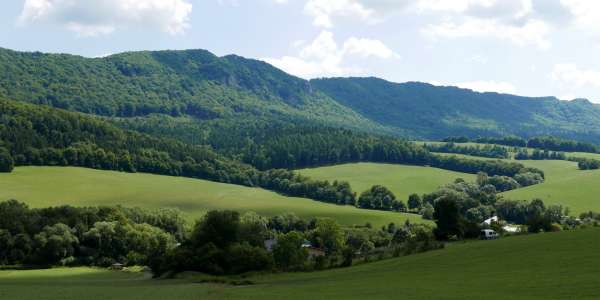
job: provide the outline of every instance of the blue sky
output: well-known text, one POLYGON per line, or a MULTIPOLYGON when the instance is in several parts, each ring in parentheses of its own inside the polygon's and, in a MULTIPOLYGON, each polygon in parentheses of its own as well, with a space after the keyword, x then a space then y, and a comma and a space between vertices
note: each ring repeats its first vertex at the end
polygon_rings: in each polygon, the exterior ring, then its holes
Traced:
POLYGON ((533 96, 555 95, 562 99, 585 98, 600 103, 600 60, 597 54, 600 50, 600 1, 594 0, 282 0, 5 0, 0 5, 0 47, 26 51, 59 52, 94 57, 125 51, 202 48, 220 55, 233 53, 252 58, 262 59, 292 74, 305 78, 337 76, 378 76, 395 82, 422 81, 442 85, 456 85, 482 91, 498 91, 533 96))

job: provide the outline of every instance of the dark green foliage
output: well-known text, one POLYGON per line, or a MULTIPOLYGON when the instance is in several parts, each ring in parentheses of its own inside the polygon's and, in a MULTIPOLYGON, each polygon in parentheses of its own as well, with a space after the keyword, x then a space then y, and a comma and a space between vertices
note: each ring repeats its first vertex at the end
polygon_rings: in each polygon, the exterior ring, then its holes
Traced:
POLYGON ((241 224, 239 212, 229 211, 210 211, 201 221, 197 223, 192 234, 191 239, 196 246, 211 243, 220 248, 225 248, 234 243, 239 241, 241 237, 240 234, 241 224))
POLYGON ((412 194, 409 196, 408 203, 408 208, 412 210, 413 209, 421 209, 423 204, 421 199, 419 195, 417 194, 412 194))
POLYGON ((528 225, 528 230, 531 232, 550 231, 554 230, 552 224, 560 222, 563 214, 563 208, 560 206, 545 206, 542 200, 536 199, 529 202, 523 201, 501 200, 495 205, 498 216, 505 220, 519 224, 524 224, 528 225))
POLYGON ((509 151, 504 147, 494 145, 476 146, 458 146, 451 142, 444 144, 439 145, 431 144, 425 144, 424 147, 428 150, 432 152, 447 153, 452 153, 483 157, 504 159, 509 157, 509 151))
POLYGON ((577 162, 580 170, 595 170, 600 169, 600 160, 594 159, 584 158, 574 157, 570 157, 569 160, 577 162))
POLYGON ((514 180, 522 187, 524 187, 542 183, 544 182, 544 178, 540 175, 536 173, 528 172, 524 172, 526 173, 522 173, 515 175, 514 180))
POLYGON ((5 251, 0 250, 0 262, 10 264, 34 263, 43 265, 57 264, 109 265, 115 262, 131 264, 147 264, 155 257, 160 257, 175 245, 175 235, 183 236, 183 232, 179 233, 168 224, 178 224, 180 217, 173 214, 166 216, 162 213, 128 209, 118 207, 78 208, 67 206, 38 209, 30 209, 25 204, 13 200, 0 203, 0 243, 12 246, 5 251), (163 227, 173 230, 173 234, 162 229, 145 223, 140 223, 128 218, 132 211, 136 211, 135 215, 138 220, 162 220, 155 225, 163 227))
POLYGON ((600 152, 600 148, 598 146, 588 143, 570 140, 563 139, 551 136, 544 136, 540 137, 535 137, 529 140, 526 147, 532 148, 536 148, 546 150, 558 151, 569 152, 583 152, 596 153, 600 152))
POLYGON ((368 190, 362 193, 359 198, 357 203, 358 207, 362 208, 371 209, 386 210, 390 210, 394 207, 394 203, 397 201, 395 196, 390 190, 383 186, 376 185, 372 187, 368 190))
POLYGON ((310 238, 314 245, 324 250, 328 255, 336 254, 340 254, 345 245, 345 239, 344 234, 341 227, 335 220, 329 218, 317 219, 315 228, 312 232, 310 238))
POLYGON ((276 244, 273 249, 273 255, 276 265, 283 270, 298 270, 302 268, 308 256, 308 251, 301 246, 304 242, 304 237, 300 232, 292 231, 279 237, 276 244))
POLYGON ((10 153, 6 148, 0 147, 0 172, 11 173, 14 167, 14 161, 10 153))
POLYGON ((533 150, 530 154, 527 149, 522 149, 516 153, 514 158, 518 160, 566 160, 566 156, 563 152, 559 152, 546 150, 541 150, 537 149, 533 150))
POLYGON ((436 199, 434 206, 435 212, 433 218, 435 219, 437 227, 436 227, 435 232, 437 239, 445 240, 453 236, 460 238, 463 236, 462 220, 457 202, 448 195, 436 199))
MULTIPOLYGON (((514 147, 527 147, 527 140, 519 137, 513 136, 507 136, 503 137, 480 137, 473 140, 473 141, 477 143, 494 144, 509 146, 514 147)), ((464 142, 469 142, 469 141, 468 137, 464 142)))
POLYGON ((454 87, 437 87, 429 84, 413 82, 398 84, 375 78, 332 78, 311 80, 311 84, 345 106, 349 107, 366 117, 383 125, 408 132, 410 136, 436 140, 451 136, 501 136, 509 134, 524 137, 550 135, 596 143, 600 143, 600 107, 585 100, 566 102, 552 97, 538 98, 531 98, 495 93, 480 93, 454 87))

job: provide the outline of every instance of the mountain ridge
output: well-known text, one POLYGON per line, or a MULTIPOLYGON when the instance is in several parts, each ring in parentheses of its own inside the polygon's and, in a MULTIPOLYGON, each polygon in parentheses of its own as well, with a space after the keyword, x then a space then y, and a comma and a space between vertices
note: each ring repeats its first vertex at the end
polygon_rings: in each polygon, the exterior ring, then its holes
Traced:
POLYGON ((324 78, 305 80, 289 74, 263 61, 232 55, 218 56, 203 49, 123 52, 100 58, 89 58, 67 54, 46 54, 39 52, 21 52, 0 48, 0 97, 102 116, 127 129, 144 128, 144 132, 152 134, 171 134, 190 143, 215 145, 209 136, 220 135, 219 128, 238 128, 248 139, 269 124, 305 124, 349 129, 379 135, 385 135, 415 139, 439 139, 451 136, 464 135, 469 137, 515 135, 526 137, 541 135, 552 135, 589 142, 600 143, 600 105, 581 99, 568 102, 554 97, 526 97, 491 92, 481 93, 455 87, 438 86, 416 81, 397 83, 374 77, 324 78))

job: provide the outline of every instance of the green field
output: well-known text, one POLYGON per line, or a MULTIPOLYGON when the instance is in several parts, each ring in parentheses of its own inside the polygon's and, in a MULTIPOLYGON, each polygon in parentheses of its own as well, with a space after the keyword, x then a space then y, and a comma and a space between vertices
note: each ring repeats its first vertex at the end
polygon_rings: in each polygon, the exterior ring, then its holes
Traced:
POLYGON ((157 208, 162 207, 173 207, 181 209, 189 219, 197 218, 207 211, 214 209, 228 209, 240 211, 253 211, 266 216, 292 212, 304 218, 319 217, 332 217, 345 225, 362 224, 369 222, 374 225, 386 225, 392 222, 399 224, 409 219, 413 222, 424 222, 419 215, 358 209, 350 206, 341 206, 314 201, 310 199, 287 197, 266 190, 180 177, 163 176, 137 173, 136 174, 69 167, 18 167, 11 173, 0 174, 0 200, 16 199, 25 202, 33 207, 46 207, 67 204, 75 206, 119 205, 131 207, 157 208))
POLYGON ((390 189, 396 196, 400 200, 406 201, 409 195, 413 193, 421 194, 433 192, 439 187, 452 182, 457 178, 461 178, 471 181, 475 181, 475 176, 471 174, 450 171, 428 167, 388 164, 366 163, 354 163, 340 165, 308 169, 299 170, 300 173, 316 179, 329 180, 339 180, 348 181, 351 185, 353 189, 359 193, 368 189, 374 185, 383 185, 390 189))
POLYGON ((256 285, 234 287, 223 285, 193 283, 194 279, 166 280, 153 280, 140 273, 126 273, 85 268, 32 271, 0 271, 0 299, 211 299, 454 299, 597 299, 600 294, 600 229, 583 230, 512 237, 493 241, 478 241, 450 245, 446 249, 347 268, 311 273, 279 274, 248 278, 256 285))
POLYGON ((565 161, 523 161, 524 165, 535 167, 544 171, 546 175, 546 180, 544 183, 503 193, 506 198, 529 200, 535 198, 543 199, 548 204, 559 204, 569 207, 572 213, 576 215, 589 210, 600 211, 600 170, 583 171, 578 169, 576 163, 565 161))

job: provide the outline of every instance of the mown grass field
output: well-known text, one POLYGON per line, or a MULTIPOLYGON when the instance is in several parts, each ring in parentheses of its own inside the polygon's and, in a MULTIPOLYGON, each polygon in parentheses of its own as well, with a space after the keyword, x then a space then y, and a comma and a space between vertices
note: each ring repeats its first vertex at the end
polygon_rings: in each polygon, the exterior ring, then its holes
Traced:
POLYGON ((386 225, 392 222, 399 224, 408 219, 412 222, 424 222, 418 215, 358 209, 350 206, 341 206, 319 202, 310 199, 287 197, 267 190, 187 178, 142 174, 135 174, 70 167, 18 167, 11 173, 0 174, 0 201, 15 199, 22 201, 33 207, 44 207, 62 205, 84 206, 117 205, 148 208, 172 207, 181 209, 190 220, 199 217, 208 210, 219 209, 228 209, 240 211, 252 211, 268 216, 292 212, 303 218, 319 217, 332 217, 344 225, 363 224, 369 222, 374 225, 386 225))
POLYGON ((276 274, 249 278, 255 285, 233 287, 224 285, 193 283, 194 279, 178 280, 153 280, 144 275, 84 268, 31 271, 0 271, 0 299, 174 299, 445 299, 449 300, 482 299, 597 299, 600 294, 600 228, 514 237, 491 241, 478 241, 451 245, 441 250, 347 268, 312 273, 276 274))
POLYGON ((381 185, 385 186, 393 192, 399 200, 407 201, 409 195, 415 193, 420 195, 434 191, 439 187, 452 182, 458 178, 462 178, 468 181, 475 181, 475 176, 471 174, 450 171, 428 167, 389 164, 367 163, 354 163, 339 165, 299 170, 300 173, 316 179, 329 180, 339 180, 348 181, 355 192, 360 193, 368 189, 374 185, 381 185))

